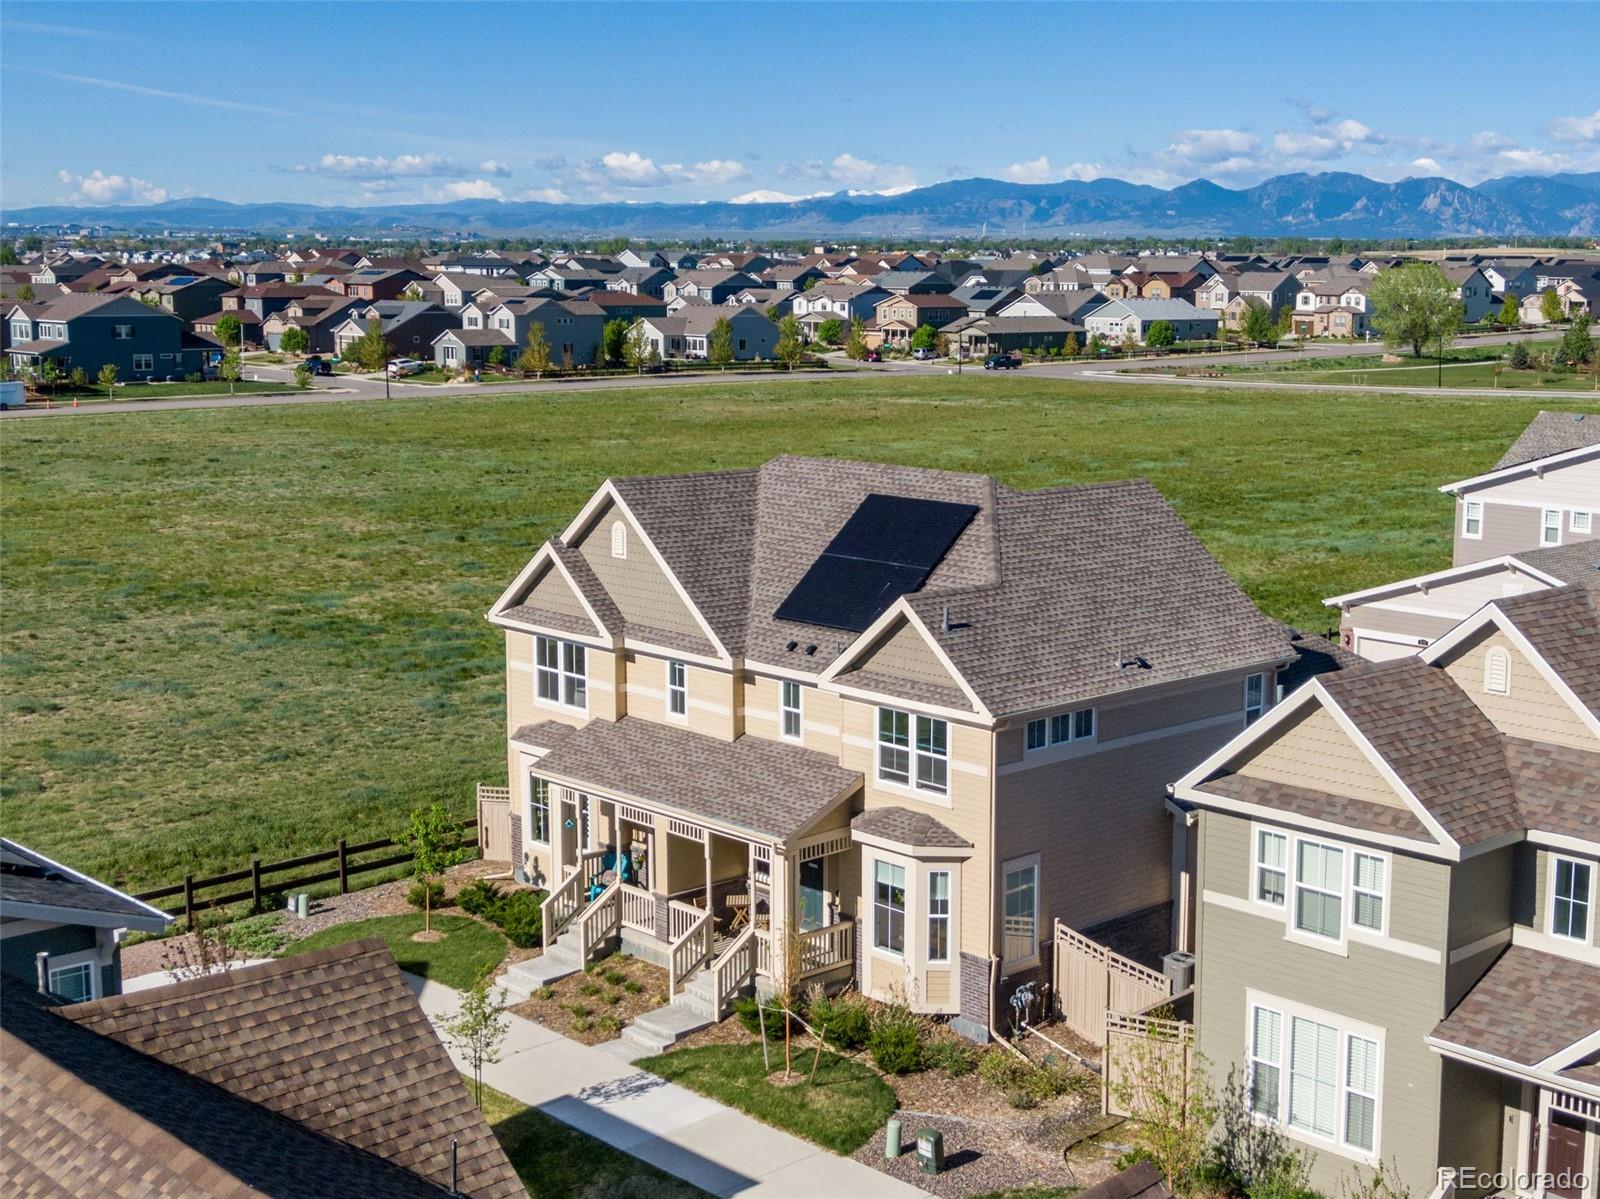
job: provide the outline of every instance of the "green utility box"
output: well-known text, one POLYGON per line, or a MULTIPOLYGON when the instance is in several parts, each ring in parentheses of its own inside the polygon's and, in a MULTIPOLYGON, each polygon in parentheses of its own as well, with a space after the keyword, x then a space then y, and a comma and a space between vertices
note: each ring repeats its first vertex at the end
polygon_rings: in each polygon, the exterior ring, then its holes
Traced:
POLYGON ((942 1133, 935 1129, 923 1129, 917 1133, 917 1155, 920 1168, 925 1174, 938 1174, 943 1171, 945 1163, 944 1142, 942 1133))

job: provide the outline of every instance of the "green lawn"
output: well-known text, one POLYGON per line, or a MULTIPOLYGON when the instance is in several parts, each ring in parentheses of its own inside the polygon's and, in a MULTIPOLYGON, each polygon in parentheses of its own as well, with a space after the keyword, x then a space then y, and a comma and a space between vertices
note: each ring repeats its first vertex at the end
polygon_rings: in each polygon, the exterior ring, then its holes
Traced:
POLYGON ((0 830, 80 868, 135 889, 319 849, 392 834, 416 803, 442 797, 467 817, 476 780, 504 783, 503 642, 481 616, 545 537, 561 529, 606 475, 748 466, 790 451, 992 472, 1019 488, 1144 476, 1155 482, 1254 599, 1273 615, 1322 629, 1333 620, 1318 598, 1449 564, 1451 504, 1436 485, 1489 468, 1541 405, 1534 398, 1396 397, 1081 383, 978 372, 957 376, 854 375, 626 391, 466 396, 0 422, 0 830))
POLYGON ((419 942, 410 938, 424 927, 422 914, 380 917, 332 926, 291 944, 284 953, 294 955, 373 936, 381 937, 402 970, 463 990, 471 988, 485 972, 495 969, 504 958, 509 944, 496 930, 465 916, 433 915, 432 928, 445 934, 442 940, 419 942))
POLYGON ((664 1199, 695 1199, 708 1193, 486 1086, 482 1095, 482 1110, 533 1199, 596 1199, 600 1196, 616 1196, 620 1199, 648 1196, 664 1199))
MULTIPOLYGON (((675 1051, 636 1062, 636 1066, 738 1109, 755 1118, 846 1156, 868 1141, 895 1110, 894 1091, 868 1066, 828 1053, 823 1054, 814 1082, 807 1081, 815 1050, 795 1050, 794 1067, 800 1081, 777 1087, 768 1082, 761 1044, 713 1045, 675 1051)), ((782 1069, 782 1046, 772 1048, 772 1065, 782 1069)))
MULTIPOLYGON (((229 384, 225 381, 210 380, 201 382, 141 383, 115 387, 108 399, 118 402, 229 394, 229 384)), ((79 390, 64 386, 57 388, 52 398, 52 403, 70 403, 75 396, 82 402, 108 401, 107 388, 92 386, 79 390)), ((234 383, 234 393, 281 393, 299 390, 293 383, 243 380, 234 383)))
MULTIPOLYGON (((1589 375, 1560 374, 1534 369, 1516 370, 1504 369, 1496 376, 1496 363, 1446 363, 1441 371, 1435 362, 1381 366, 1371 360, 1357 368, 1337 370, 1301 370, 1279 376, 1284 380, 1300 384, 1328 384, 1389 385, 1416 387, 1436 387, 1441 379, 1445 388, 1498 388, 1502 390, 1563 391, 1584 391, 1595 387, 1595 378, 1589 375)), ((1274 372, 1263 369, 1254 373, 1263 377, 1274 372)), ((1250 377, 1235 371, 1232 378, 1250 377)))

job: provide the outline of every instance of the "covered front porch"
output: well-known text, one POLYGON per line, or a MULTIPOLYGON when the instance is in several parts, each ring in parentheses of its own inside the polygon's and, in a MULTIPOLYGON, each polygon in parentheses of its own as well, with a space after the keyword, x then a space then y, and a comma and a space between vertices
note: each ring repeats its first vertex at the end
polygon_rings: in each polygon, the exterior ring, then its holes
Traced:
POLYGON ((666 967, 672 995, 693 983, 719 1019, 737 995, 751 988, 778 990, 848 978, 854 971, 858 872, 848 822, 862 777, 802 748, 748 738, 727 742, 630 718, 577 729, 535 764, 532 773, 547 795, 552 885, 544 905, 544 945, 570 947, 583 964, 609 944, 666 967), (650 769, 617 764, 630 754, 650 769))

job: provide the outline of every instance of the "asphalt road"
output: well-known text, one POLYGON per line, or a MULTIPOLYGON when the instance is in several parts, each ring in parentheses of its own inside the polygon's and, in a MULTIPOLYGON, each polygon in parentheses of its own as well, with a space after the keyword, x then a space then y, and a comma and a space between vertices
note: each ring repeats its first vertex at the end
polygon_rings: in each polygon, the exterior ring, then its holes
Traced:
MULTIPOLYGON (((1150 366, 1258 365, 1278 361, 1381 355, 1386 348, 1376 340, 1372 343, 1313 345, 1301 350, 1176 356, 1165 359, 1144 359, 1125 364, 1098 362, 1050 363, 1027 366, 1019 372, 1022 376, 1087 381, 1232 388, 1292 388, 1359 393, 1400 394, 1438 393, 1436 387, 1416 386, 1297 383, 1287 379, 1260 380, 1196 378, 1137 373, 1150 366)), ((838 382, 884 374, 940 375, 955 370, 949 364, 894 361, 824 374, 819 372, 739 371, 685 375, 618 376, 578 381, 519 380, 492 384, 428 384, 391 380, 387 394, 395 398, 412 398, 552 392, 560 393, 728 384, 760 380, 778 383, 838 382)), ((102 402, 5 411, 3 420, 46 417, 336 403, 385 398, 385 383, 381 377, 349 375, 319 380, 311 389, 284 395, 211 395, 186 399, 102 402)), ((293 367, 247 361, 245 375, 249 379, 293 385, 293 367)), ((1550 333, 1535 330, 1474 336, 1457 345, 1493 345, 1550 337, 1550 333)), ((1575 390, 1515 393, 1563 398, 1585 398, 1593 393, 1575 390)), ((1450 393, 1465 396, 1506 394, 1495 390, 1451 388, 1450 393)), ((966 366, 962 373, 985 374, 979 366, 966 366)))

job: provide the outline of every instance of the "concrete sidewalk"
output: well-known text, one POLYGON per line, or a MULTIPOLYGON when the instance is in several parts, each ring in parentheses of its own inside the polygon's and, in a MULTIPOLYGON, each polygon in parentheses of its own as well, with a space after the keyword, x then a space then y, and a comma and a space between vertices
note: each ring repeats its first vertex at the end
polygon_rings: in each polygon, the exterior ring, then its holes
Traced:
MULTIPOLYGON (((652 1074, 639 1071, 617 1057, 569 1039, 529 1019, 507 1013, 510 1026, 498 1063, 484 1067, 485 1084, 718 1196, 751 1199, 816 1199, 817 1194, 848 1194, 854 1199, 911 1199, 927 1192, 781 1131, 652 1074)), ((460 993, 439 983, 407 976, 424 1010, 436 1026, 456 1012, 460 993)))

